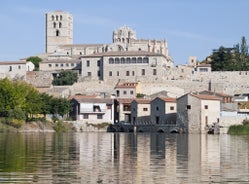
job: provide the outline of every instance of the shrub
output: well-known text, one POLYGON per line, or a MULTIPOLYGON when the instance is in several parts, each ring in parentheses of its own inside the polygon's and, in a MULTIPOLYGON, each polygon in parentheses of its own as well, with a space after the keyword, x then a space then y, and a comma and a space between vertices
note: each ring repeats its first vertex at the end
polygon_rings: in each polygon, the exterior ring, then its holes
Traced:
POLYGON ((58 132, 67 132, 68 130, 68 129, 65 125, 61 120, 59 120, 54 127, 55 131, 58 132))
POLYGON ((234 125, 230 126, 228 130, 228 134, 239 135, 248 135, 249 133, 249 125, 234 125))

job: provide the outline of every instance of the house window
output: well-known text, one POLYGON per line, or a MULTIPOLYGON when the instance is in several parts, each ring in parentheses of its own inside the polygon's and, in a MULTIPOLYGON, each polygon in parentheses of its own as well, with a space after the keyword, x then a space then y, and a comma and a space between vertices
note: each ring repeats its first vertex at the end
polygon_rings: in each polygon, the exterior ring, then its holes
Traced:
POLYGON ((187 109, 191 109, 191 105, 187 105, 187 109))
POLYGON ((124 105, 123 107, 123 111, 130 111, 131 109, 130 105, 124 105))
POLYGON ((155 69, 153 69, 153 75, 157 75, 157 70, 155 69))
POLYGON ((132 76, 136 75, 135 74, 135 71, 132 71, 132 76))
POLYGON ((126 76, 129 76, 130 75, 128 70, 127 72, 126 70, 126 76))
POLYGON ((101 112, 100 106, 98 105, 94 105, 93 107, 93 111, 96 112, 101 112))
POLYGON ((91 72, 88 72, 87 75, 88 76, 90 77, 91 76, 91 72))
POLYGON ((12 66, 10 66, 9 69, 9 71, 12 71, 12 66))
POLYGON ((71 63, 72 68, 74 65, 74 63, 71 63))
POLYGON ((143 111, 148 111, 148 108, 143 108, 143 111))
POLYGON ((97 65, 99 68, 100 64, 100 60, 97 61, 97 65))
POLYGON ((66 66, 69 67, 69 65, 70 64, 66 63, 66 66))
POLYGON ((65 65, 61 64, 61 68, 62 67, 65 65))
POLYGON ((49 67, 52 67, 52 64, 48 64, 49 67))
POLYGON ((98 69, 98 73, 97 74, 99 78, 100 76, 100 71, 98 69))
POLYGON ((159 111, 159 107, 157 105, 156 110, 159 111))
POLYGON ((119 71, 117 71, 117 76, 119 76, 119 71))
POLYGON ((134 93, 134 91, 130 91, 130 94, 133 95, 134 93))
POLYGON ((54 65, 57 67, 60 65, 56 64, 54 65))
POLYGON ((207 109, 208 109, 208 105, 205 105, 204 108, 207 109))
POLYGON ((19 64, 18 69, 21 69, 21 66, 19 64))
POLYGON ((174 106, 170 106, 170 110, 174 110, 174 106))
POLYGON ((141 75, 144 76, 145 74, 145 69, 142 69, 141 71, 141 75))
POLYGON ((89 115, 88 114, 84 114, 83 117, 83 119, 88 119, 89 117, 89 115))
POLYGON ((56 35, 57 37, 60 36, 60 31, 58 30, 56 30, 56 35))
POLYGON ((90 66, 90 62, 91 61, 87 60, 87 64, 86 64, 88 68, 90 66))
POLYGON ((127 91, 123 91, 123 94, 126 95, 127 93, 127 91))
POLYGON ((97 114, 97 119, 103 119, 103 115, 101 114, 97 114))
POLYGON ((112 71, 109 71, 109 76, 112 76, 112 71))

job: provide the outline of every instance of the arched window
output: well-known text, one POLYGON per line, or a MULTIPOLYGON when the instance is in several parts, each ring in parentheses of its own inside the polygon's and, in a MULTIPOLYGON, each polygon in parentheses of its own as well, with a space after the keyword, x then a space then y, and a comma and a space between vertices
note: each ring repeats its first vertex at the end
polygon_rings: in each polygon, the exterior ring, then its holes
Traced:
POLYGON ((63 23, 59 22, 59 28, 62 28, 62 24, 63 23))
POLYGON ((121 58, 121 64, 124 64, 125 62, 125 58, 121 58))
POLYGON ((57 37, 60 36, 60 31, 58 30, 56 30, 56 35, 57 37))
POLYGON ((134 56, 132 59, 132 63, 136 63, 136 58, 134 56))
POLYGON ((137 63, 142 63, 142 58, 140 56, 137 60, 137 63))
POLYGON ((109 58, 109 64, 114 64, 114 59, 113 58, 109 58))
POLYGON ((54 21, 53 25, 53 28, 56 28, 56 23, 54 21))
POLYGON ((144 57, 143 59, 143 63, 149 63, 149 61, 148 57, 144 57))
POLYGON ((58 21, 58 15, 56 15, 56 21, 58 21))
POLYGON ((120 62, 119 58, 115 58, 115 64, 119 64, 120 62))
POLYGON ((127 64, 131 63, 131 59, 130 58, 126 58, 126 63, 129 63, 127 64))
POLYGON ((54 21, 54 15, 51 16, 52 21, 54 21))
POLYGON ((62 15, 60 15, 60 20, 62 20, 62 15))

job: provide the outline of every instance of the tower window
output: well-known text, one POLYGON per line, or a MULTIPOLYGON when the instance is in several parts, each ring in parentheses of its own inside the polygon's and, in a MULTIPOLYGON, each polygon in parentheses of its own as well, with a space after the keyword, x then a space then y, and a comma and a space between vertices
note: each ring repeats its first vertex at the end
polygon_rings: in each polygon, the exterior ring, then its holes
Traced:
POLYGON ((56 30, 56 35, 57 37, 60 36, 60 31, 58 30, 56 30))

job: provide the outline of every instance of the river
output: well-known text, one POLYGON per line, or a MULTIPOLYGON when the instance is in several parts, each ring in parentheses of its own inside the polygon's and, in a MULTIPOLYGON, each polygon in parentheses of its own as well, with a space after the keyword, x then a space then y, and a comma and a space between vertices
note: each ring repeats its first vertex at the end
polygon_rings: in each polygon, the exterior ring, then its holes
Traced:
POLYGON ((128 184, 152 183, 153 184, 177 183, 181 184, 208 183, 249 183, 249 136, 231 136, 226 134, 218 135, 181 134, 147 133, 66 133, 62 134, 56 133, 0 133, 0 183, 21 183, 26 184, 30 183, 53 184, 101 183, 128 184))

